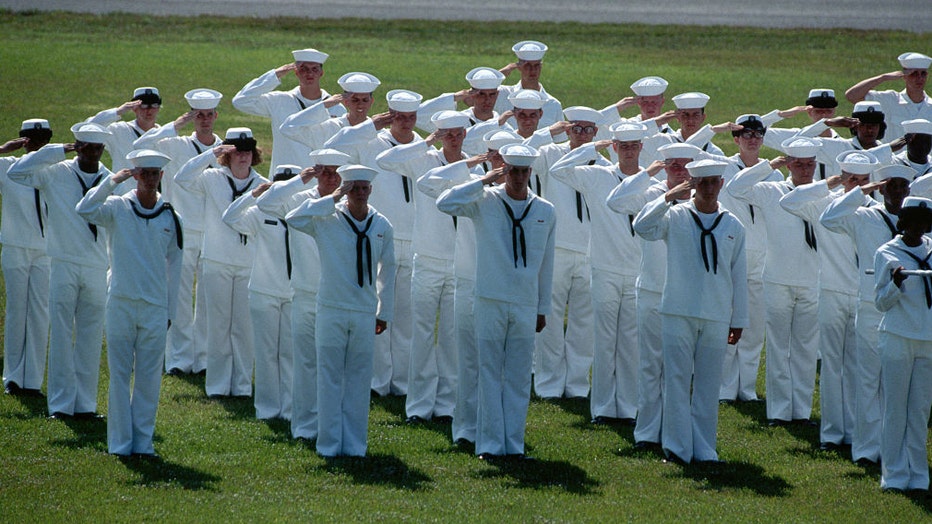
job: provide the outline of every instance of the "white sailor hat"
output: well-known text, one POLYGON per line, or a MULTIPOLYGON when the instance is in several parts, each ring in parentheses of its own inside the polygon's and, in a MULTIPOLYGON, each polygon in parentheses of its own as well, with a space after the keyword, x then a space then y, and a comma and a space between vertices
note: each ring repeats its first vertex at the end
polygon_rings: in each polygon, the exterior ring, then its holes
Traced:
POLYGON ((523 138, 511 131, 501 129, 491 131, 483 135, 483 140, 488 150, 499 151, 502 146, 519 143, 523 141, 523 138))
POLYGON ((613 124, 610 128, 613 140, 622 142, 633 141, 641 141, 646 137, 647 131, 646 125, 635 121, 624 121, 613 124))
POLYGON ((902 210, 913 208, 927 210, 930 215, 932 215, 932 200, 923 197, 911 196, 904 197, 901 207, 902 210))
POLYGON ((691 109, 704 108, 710 99, 709 95, 699 92, 690 92, 677 95, 671 98, 677 109, 691 109))
POLYGON ((499 153, 502 157, 505 163, 512 166, 523 167, 531 166, 536 159, 540 156, 538 150, 530 146, 522 144, 509 144, 499 148, 499 153))
POLYGON ((88 143, 104 143, 108 138, 112 136, 111 132, 98 124, 94 123, 81 122, 71 127, 71 130, 77 141, 88 143))
POLYGON ((653 96, 663 94, 668 86, 668 82, 663 78, 656 76, 648 76, 635 81, 630 87, 633 92, 638 96, 653 96))
POLYGON ((422 99, 422 95, 412 91, 401 89, 390 90, 386 95, 389 108, 398 112, 414 112, 418 111, 422 99))
POLYGON ((744 114, 737 117, 735 123, 744 127, 744 129, 759 130, 765 130, 766 128, 759 114, 744 114))
POLYGON ((597 111, 591 108, 582 106, 571 106, 573 107, 564 108, 563 112, 566 119, 571 122, 577 121, 592 122, 596 124, 602 123, 603 119, 603 115, 597 111))
POLYGON ((836 157, 836 161, 844 172, 856 175, 867 175, 874 171, 879 165, 878 159, 870 152, 858 150, 850 150, 841 153, 836 157))
POLYGON ((546 45, 541 42, 529 40, 531 41, 522 41, 515 44, 511 49, 520 60, 531 61, 536 61, 541 60, 548 49, 546 45))
POLYGON ((862 114, 866 115, 872 113, 878 113, 882 121, 883 116, 883 112, 882 107, 880 103, 875 101, 862 101, 856 103, 852 111, 852 114, 862 114))
POLYGON ((161 103, 161 98, 158 89, 154 87, 139 87, 134 90, 132 100, 139 100, 146 104, 161 103))
POLYGON ((250 128, 244 127, 235 127, 227 129, 223 143, 227 145, 234 145, 238 151, 250 151, 255 150, 257 143, 250 128))
POLYGON ((312 48, 305 49, 291 51, 295 62, 313 62, 321 64, 324 64, 329 56, 328 54, 322 52, 312 48))
POLYGON ((497 89, 505 79, 505 75, 495 69, 487 67, 477 67, 468 72, 465 78, 473 89, 497 89))
POLYGON ((137 149, 129 152, 126 156, 126 160, 130 161, 135 168, 150 169, 162 169, 165 165, 171 161, 170 157, 160 152, 147 149, 137 149))
POLYGON ((343 182, 356 181, 365 181, 371 183, 378 173, 376 170, 369 167, 357 164, 349 164, 338 167, 337 171, 341 176, 343 182))
POLYGON ((292 177, 301 173, 302 169, 300 166, 289 164, 282 164, 277 166, 273 172, 273 177, 277 180, 280 178, 288 178, 292 177))
POLYGON ((380 81, 374 76, 370 74, 362 72, 351 72, 343 75, 337 80, 338 85, 345 91, 351 93, 371 93, 380 86, 380 81))
POLYGON ((694 159, 702 157, 702 150, 699 148, 690 144, 680 143, 671 143, 660 147, 656 150, 666 159, 672 159, 683 158, 694 159))
POLYGON ((919 173, 911 167, 900 164, 894 164, 890 165, 886 165, 875 170, 872 174, 871 181, 873 182, 887 180, 893 178, 901 178, 906 180, 912 182, 919 173))
POLYGON ((932 63, 932 58, 924 54, 912 52, 907 52, 898 56, 898 60, 904 69, 928 69, 932 63))
POLYGON ((925 119, 912 119, 901 122, 901 124, 906 134, 923 134, 932 135, 932 122, 925 119))
POLYGON ((28 119, 23 121, 21 127, 21 131, 35 130, 44 129, 50 129, 50 126, 48 120, 42 119, 28 119))
POLYGON ((221 93, 215 90, 206 88, 196 88, 185 93, 184 97, 190 108, 197 110, 204 110, 215 109, 218 105, 223 96, 221 93))
POLYGON ((832 108, 837 107, 838 103, 833 89, 820 88, 810 90, 805 104, 818 108, 832 108))
POLYGON ((545 102, 545 101, 539 92, 535 90, 522 89, 508 97, 508 99, 516 109, 541 109, 545 102))
POLYGON ((313 150, 309 155, 310 159, 310 165, 337 166, 342 166, 350 163, 351 157, 345 153, 334 149, 326 148, 313 150))
POLYGON ((815 138, 797 136, 788 139, 781 143, 781 148, 788 156, 796 158, 814 158, 821 147, 821 141, 815 138))
POLYGON ((438 129, 447 129, 466 128, 470 126, 469 118, 465 115, 457 111, 443 110, 433 114, 430 119, 433 125, 438 129))
POLYGON ((685 166, 689 172, 690 176, 694 178, 721 177, 723 174, 725 168, 728 164, 725 162, 709 159, 702 159, 690 162, 685 166))

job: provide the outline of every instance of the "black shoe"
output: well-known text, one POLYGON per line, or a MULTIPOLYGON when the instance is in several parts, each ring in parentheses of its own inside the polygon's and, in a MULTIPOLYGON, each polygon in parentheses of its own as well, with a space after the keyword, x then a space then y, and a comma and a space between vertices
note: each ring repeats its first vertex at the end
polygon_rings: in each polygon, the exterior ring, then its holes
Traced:
POLYGON ((67 420, 72 418, 72 415, 62 412, 57 411, 52 413, 48 416, 48 419, 55 420, 67 420))
POLYGON ((830 452, 839 452, 842 448, 842 444, 835 443, 831 442, 822 442, 820 445, 820 450, 830 452))
POLYGON ((633 446, 635 450, 642 451, 652 451, 656 449, 659 450, 660 448, 660 444, 655 442, 647 441, 637 441, 633 446))
POLYGON ((461 448, 474 448, 476 443, 465 438, 459 438, 454 441, 454 445, 461 448))
POLYGON ((607 425, 611 423, 611 418, 609 417, 601 416, 597 416, 593 418, 592 418, 590 422, 594 425, 607 425))
POLYGON ((21 389, 22 394, 30 397, 39 398, 45 398, 45 396, 40 389, 26 388, 21 389))
POLYGON ((771 427, 781 427, 789 425, 791 422, 787 420, 781 419, 768 419, 767 424, 771 427))
POLYGON ((428 420, 416 415, 405 418, 405 423, 409 425, 420 425, 428 422, 428 420))
POLYGON ((665 453, 665 457, 662 462, 667 463, 675 464, 681 466, 686 466, 688 463, 683 459, 675 454, 671 453, 665 453))
POLYGON ((78 412, 74 413, 74 420, 100 420, 105 418, 105 416, 94 412, 78 412))
POLYGON ((864 457, 855 460, 856 464, 862 467, 875 467, 879 466, 879 461, 874 461, 864 457))
POLYGON ((725 405, 730 406, 736 404, 736 400, 732 399, 720 399, 719 402, 720 405, 725 405))
POLYGON ((155 453, 133 453, 131 457, 138 459, 151 462, 160 461, 161 457, 155 453))
POLYGON ((489 453, 481 453, 478 455, 478 459, 482 461, 489 462, 493 462, 501 458, 501 456, 489 453))
POLYGON ((819 423, 811 420, 807 418, 800 419, 793 419, 792 422, 793 424, 802 426, 811 427, 818 427, 819 423))
POLYGON ((886 488, 882 488, 882 493, 895 494, 901 495, 905 494, 905 490, 899 488, 891 487, 884 487, 886 488))
POLYGON ((523 453, 516 454, 509 454, 504 457, 508 460, 515 462, 535 462, 538 460, 535 458, 530 456, 523 453))
POLYGON ((636 424, 636 420, 633 418, 624 417, 626 418, 623 418, 617 419, 618 424, 624 426, 630 427, 634 427, 636 424))
POLYGON ((740 403, 756 404, 760 404, 765 403, 765 398, 761 398, 757 397, 759 398, 747 399, 740 399, 736 400, 740 403))
POLYGON ((185 374, 180 368, 174 367, 173 366, 166 374, 169 376, 179 376, 185 374))
POLYGON ((22 393, 22 389, 17 383, 10 381, 6 385, 4 390, 5 394, 16 396, 22 393))
POLYGON ((453 420, 453 416, 444 415, 442 416, 436 416, 431 419, 434 422, 446 425, 452 424, 453 420))

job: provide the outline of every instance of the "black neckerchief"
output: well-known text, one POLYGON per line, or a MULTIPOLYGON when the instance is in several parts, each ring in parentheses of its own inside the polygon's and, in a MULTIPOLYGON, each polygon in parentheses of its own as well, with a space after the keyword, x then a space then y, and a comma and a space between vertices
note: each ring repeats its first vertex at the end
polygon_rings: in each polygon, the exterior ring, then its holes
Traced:
MULTIPOLYGON (((410 190, 408 181, 408 177, 400 173, 397 174, 401 177, 401 179, 404 196, 406 204, 411 202, 410 190)), ((390 139, 386 139, 389 143, 391 148, 398 146, 399 144, 390 139)))
POLYGON ((705 268, 708 273, 710 266, 706 246, 706 238, 710 239, 711 250, 713 259, 712 264, 712 272, 717 274, 718 256, 718 252, 717 243, 713 231, 719 224, 722 218, 727 213, 723 212, 718 214, 711 225, 708 229, 703 226, 701 219, 696 212, 691 209, 689 211, 694 221, 701 231, 700 241, 701 247, 701 252, 705 268))
POLYGON ((297 94, 294 94, 293 96, 302 110, 306 109, 306 105, 297 94))
POLYGON ((804 232, 806 244, 814 251, 817 251, 817 242, 814 227, 809 221, 803 219, 804 227, 804 232))
MULTIPOLYGON (((193 137, 191 137, 191 144, 194 148, 198 156, 199 155, 204 151, 199 147, 197 139, 193 137)), ((211 168, 215 167, 211 164, 208 164, 207 168, 211 168)))
POLYGON ((891 239, 896 237, 897 233, 897 230, 893 222, 884 210, 880 210, 880 215, 883 220, 890 231, 891 235, 891 239))
MULTIPOLYGON (((577 216, 579 222, 583 223, 583 208, 585 207, 586 214, 586 218, 591 221, 591 217, 589 211, 588 205, 586 204, 582 195, 579 191, 575 191, 576 204, 577 216)), ((591 160, 586 164, 590 166, 595 164, 597 160, 591 160)))
POLYGON ((289 228, 285 220, 279 219, 279 223, 284 227, 284 240, 286 256, 286 263, 287 275, 290 281, 292 274, 292 259, 290 249, 290 241, 289 228))
POLYGON ((183 235, 179 218, 171 204, 167 202, 163 202, 163 204, 148 214, 144 213, 143 210, 136 206, 136 202, 131 200, 130 203, 133 211, 135 215, 147 221, 156 218, 164 212, 169 211, 173 220, 176 234, 176 243, 180 251, 183 250, 183 235))
POLYGON ((367 255, 367 265, 370 286, 373 282, 372 271, 372 256, 371 243, 367 234, 375 215, 370 215, 362 231, 357 228, 352 218, 341 210, 341 213, 357 237, 356 246, 356 256, 357 276, 359 287, 364 287, 364 281, 363 252, 365 251, 367 255))
MULTIPOLYGON (((232 193, 231 202, 235 201, 249 190, 256 179, 250 179, 248 183, 241 189, 237 189, 233 177, 225 176, 225 178, 229 186, 232 193)), ((246 246, 248 238, 248 236, 240 233, 239 235, 241 243, 246 246)))
POLYGON ((512 207, 501 197, 499 197, 504 205, 506 212, 512 223, 512 235, 514 260, 515 268, 518 268, 518 246, 520 243, 521 253, 521 258, 523 259, 524 267, 527 267, 526 242, 525 232, 521 222, 527 216, 533 202, 533 197, 530 198, 521 217, 516 219, 512 207))
MULTIPOLYGON (((81 187, 82 193, 82 197, 85 196, 91 187, 95 187, 100 182, 102 178, 102 174, 97 174, 96 178, 92 182, 89 186, 85 184, 84 179, 76 170, 72 169, 81 187)), ((98 229, 96 225, 88 222, 89 229, 93 235, 95 243, 98 238, 98 229)))
MULTIPOLYGON (((930 266, 929 261, 930 257, 932 257, 932 251, 923 258, 920 258, 909 251, 904 249, 903 252, 915 261, 917 261, 918 269, 925 270, 932 270, 932 266, 930 266)), ((932 277, 925 275, 921 277, 923 283, 927 307, 932 310, 932 277)))
POLYGON ((34 189, 34 203, 41 235, 44 239, 44 226, 42 212, 42 207, 40 193, 39 189, 34 189))

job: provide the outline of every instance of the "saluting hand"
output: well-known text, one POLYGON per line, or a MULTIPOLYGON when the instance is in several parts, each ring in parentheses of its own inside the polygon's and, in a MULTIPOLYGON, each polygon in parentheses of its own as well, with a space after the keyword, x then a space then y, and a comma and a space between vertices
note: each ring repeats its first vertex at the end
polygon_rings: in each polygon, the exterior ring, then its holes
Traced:
POLYGON ((117 108, 117 115, 121 116, 127 112, 135 108, 140 106, 143 102, 140 100, 134 100, 126 102, 117 108))
POLYGON ((272 184, 271 182, 264 182, 255 188, 251 193, 254 198, 258 198, 260 196, 270 188, 272 184))
POLYGON ((276 68, 276 75, 280 80, 284 76, 289 72, 296 70, 296 65, 293 61, 292 63, 285 64, 276 68))
POLYGON ((518 64, 515 62, 513 62, 508 64, 499 70, 505 77, 509 76, 511 72, 518 68, 518 64))
POLYGON ((235 145, 229 144, 224 144, 213 148, 213 152, 217 158, 221 157, 224 153, 233 153, 236 149, 235 145))
POLYGON ((133 170, 127 169, 129 168, 124 168, 119 171, 112 176, 113 181, 117 183, 121 183, 126 180, 132 177, 134 173, 133 170))
POLYGON ((176 130, 182 128, 186 125, 191 122, 195 119, 197 114, 197 110, 192 109, 178 117, 173 123, 173 126, 176 130))
POLYGON ((371 118, 376 129, 382 129, 389 126, 393 120, 394 116, 391 112, 386 112, 375 115, 371 118))
POLYGON ((0 154, 8 153, 14 151, 23 147, 28 143, 29 139, 25 137, 22 137, 8 141, 0 146, 0 154))

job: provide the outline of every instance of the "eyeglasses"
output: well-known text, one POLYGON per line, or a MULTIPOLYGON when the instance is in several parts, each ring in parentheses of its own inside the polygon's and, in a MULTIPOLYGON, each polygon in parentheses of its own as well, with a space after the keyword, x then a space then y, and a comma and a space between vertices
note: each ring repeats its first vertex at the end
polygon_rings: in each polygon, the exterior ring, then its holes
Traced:
POLYGON ((138 107, 141 109, 156 109, 160 108, 160 103, 153 103, 151 104, 142 104, 138 107))
POLYGON ((761 139, 764 135, 764 131, 750 130, 745 130, 740 132, 739 136, 746 139, 753 138, 761 139))
POLYGON ((573 125, 570 129, 573 133, 580 134, 594 134, 597 129, 595 126, 589 126, 573 125))

